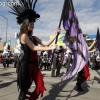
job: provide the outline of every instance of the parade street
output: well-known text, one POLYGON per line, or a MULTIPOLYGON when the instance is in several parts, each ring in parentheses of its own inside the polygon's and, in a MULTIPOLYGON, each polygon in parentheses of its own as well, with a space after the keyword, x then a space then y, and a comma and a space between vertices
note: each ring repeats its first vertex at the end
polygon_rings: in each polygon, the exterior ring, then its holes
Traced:
MULTIPOLYGON (((62 76, 65 72, 66 71, 65 68, 62 68, 61 71, 61 77, 51 77, 50 73, 52 72, 48 71, 42 71, 43 75, 44 75, 44 79, 45 85, 47 89, 48 90, 44 92, 44 96, 43 100, 100 100, 100 70, 92 70, 90 69, 91 76, 90 80, 85 83, 82 84, 84 88, 85 92, 77 92, 76 90, 75 83, 76 85, 76 80, 77 76, 74 77, 70 79, 63 82, 61 82, 61 78, 62 76)), ((17 74, 16 76, 16 69, 12 67, 14 66, 12 65, 10 65, 10 68, 3 68, 2 64, 0 64, 0 100, 18 100, 18 94, 19 94, 18 92, 16 78, 17 74)), ((31 87, 32 88, 34 88, 35 87, 34 82, 31 87)))

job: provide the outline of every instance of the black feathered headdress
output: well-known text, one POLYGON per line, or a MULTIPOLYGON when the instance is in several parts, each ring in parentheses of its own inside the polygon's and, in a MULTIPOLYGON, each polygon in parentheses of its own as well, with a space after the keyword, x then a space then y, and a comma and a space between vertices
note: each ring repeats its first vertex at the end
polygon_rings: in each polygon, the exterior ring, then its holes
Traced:
MULTIPOLYGON (((28 22, 33 22, 31 21, 35 22, 36 19, 40 17, 41 16, 34 11, 35 5, 37 1, 38 0, 19 0, 19 3, 18 3, 14 0, 12 1, 16 2, 11 6, 8 6, 14 11, 12 12, 8 11, 11 13, 17 16, 16 20, 17 18, 17 23, 20 24, 24 22, 26 20, 30 21, 28 22)), ((11 3, 11 1, 7 0, 6 1, 11 3)))

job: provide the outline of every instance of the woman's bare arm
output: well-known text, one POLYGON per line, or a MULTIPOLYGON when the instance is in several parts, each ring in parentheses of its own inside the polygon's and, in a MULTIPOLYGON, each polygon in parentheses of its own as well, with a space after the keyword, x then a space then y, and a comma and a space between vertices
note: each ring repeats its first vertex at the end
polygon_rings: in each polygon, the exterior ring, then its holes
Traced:
POLYGON ((89 48, 88 46, 88 50, 89 50, 93 47, 96 42, 96 41, 95 39, 89 48))
POLYGON ((44 41, 35 36, 34 36, 38 43, 44 46, 48 46, 55 40, 56 36, 56 34, 53 38, 48 41, 44 41))
POLYGON ((33 43, 29 38, 27 34, 22 34, 21 38, 19 39, 21 39, 21 43, 25 44, 23 43, 27 44, 27 45, 31 50, 36 51, 43 51, 56 49, 57 45, 55 45, 51 47, 42 47, 34 45, 33 43))
POLYGON ((89 53, 92 53, 96 51, 96 49, 92 49, 94 50, 89 51, 89 53))
POLYGON ((49 46, 56 38, 58 34, 59 36, 59 34, 61 30, 59 29, 57 29, 55 34, 53 38, 48 41, 44 41, 35 36, 35 38, 39 44, 43 45, 44 46, 49 46))

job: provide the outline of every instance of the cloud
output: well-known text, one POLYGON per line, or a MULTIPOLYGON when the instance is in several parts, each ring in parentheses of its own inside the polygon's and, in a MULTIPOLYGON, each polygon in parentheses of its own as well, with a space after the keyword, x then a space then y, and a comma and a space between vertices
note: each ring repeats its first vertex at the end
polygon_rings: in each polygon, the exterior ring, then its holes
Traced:
MULTIPOLYGON (((34 34, 35 35, 44 40, 48 40, 50 35, 52 35, 56 32, 55 31, 59 24, 59 22, 61 15, 63 5, 64 1, 65 0, 38 0, 38 2, 37 2, 35 10, 41 15, 40 19, 36 21, 35 25, 34 34)), ((97 28, 100 27, 100 12, 99 8, 100 6, 100 2, 97 1, 99 0, 73 0, 74 5, 77 17, 78 17, 81 28, 83 32, 83 33, 92 34, 96 34, 97 28)), ((1 14, 7 17, 8 19, 8 28, 12 28, 11 35, 13 39, 14 43, 15 43, 16 40, 14 40, 14 35, 12 35, 16 32, 19 32, 20 26, 21 25, 17 25, 16 20, 16 16, 13 15, 7 12, 11 9, 6 6, 7 7, 1 7, 0 5, 0 14, 1 14)), ((1 34, 2 32, 5 33, 5 32, 4 28, 5 29, 6 22, 3 17, 2 19, 0 16, 0 24, 2 24, 3 24, 2 26, 0 25, 0 34, 1 37, 5 37, 5 35, 3 34, 1 34)), ((0 1, 0 2, 3 1, 2 2, 6 0, 1 0, 0 1)), ((61 25, 62 30, 64 30, 62 26, 61 25)), ((11 30, 8 30, 8 34, 10 31, 11 30)), ((63 31, 62 32, 63 34, 63 31)))
POLYGON ((74 5, 76 9, 80 9, 81 7, 81 9, 86 8, 88 8, 92 6, 95 2, 95 1, 99 1, 97 0, 90 0, 92 1, 86 0, 73 0, 74 5))

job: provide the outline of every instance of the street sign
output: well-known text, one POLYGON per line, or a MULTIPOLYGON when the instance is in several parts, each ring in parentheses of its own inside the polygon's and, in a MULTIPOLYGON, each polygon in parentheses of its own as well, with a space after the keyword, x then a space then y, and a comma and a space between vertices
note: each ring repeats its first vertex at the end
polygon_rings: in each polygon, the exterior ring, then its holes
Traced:
POLYGON ((11 42, 11 40, 8 40, 8 42, 11 42))

